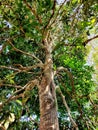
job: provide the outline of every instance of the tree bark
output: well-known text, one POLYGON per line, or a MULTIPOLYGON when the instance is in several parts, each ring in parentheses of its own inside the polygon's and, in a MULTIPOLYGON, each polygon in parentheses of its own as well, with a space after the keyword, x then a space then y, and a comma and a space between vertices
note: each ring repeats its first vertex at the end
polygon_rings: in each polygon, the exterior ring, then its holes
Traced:
POLYGON ((58 121, 57 112, 56 99, 54 79, 53 72, 53 66, 51 52, 50 50, 47 50, 46 55, 45 65, 43 77, 39 88, 39 93, 40 109, 40 130, 59 130, 59 126, 58 121))

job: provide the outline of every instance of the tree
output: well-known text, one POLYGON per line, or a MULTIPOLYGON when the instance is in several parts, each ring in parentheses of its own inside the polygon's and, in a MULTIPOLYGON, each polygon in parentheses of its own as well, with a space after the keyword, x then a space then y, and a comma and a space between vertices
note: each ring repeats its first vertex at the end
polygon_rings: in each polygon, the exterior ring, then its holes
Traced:
MULTIPOLYGON (((95 17, 97 13, 97 1, 81 1, 74 0, 70 1, 65 0, 63 3, 59 4, 54 0, 39 1, 39 0, 34 1, 26 0, 18 1, 20 0, 10 0, 6 1, 1 1, 1 10, 0 8, 1 16, 1 31, 0 38, 1 42, 0 57, 0 71, 1 100, 0 106, 1 116, 1 128, 3 129, 7 128, 11 129, 32 129, 38 129, 38 125, 41 130, 54 130, 65 129, 71 129, 73 128, 78 129, 82 129, 86 127, 88 129, 94 129, 96 122, 96 111, 92 112, 96 105, 92 106, 90 97, 90 95, 94 88, 92 79, 91 74, 93 71, 92 67, 86 65, 85 56, 86 52, 84 46, 91 40, 86 38, 89 33, 89 29, 93 27, 97 22, 97 18, 95 17), (29 124, 22 125, 22 118, 24 115, 27 117, 29 116, 29 124), (67 111, 64 115, 64 107, 65 105, 67 111), (90 121, 92 115, 94 115, 93 121, 90 121), (66 122, 68 118, 71 122, 66 122), (63 100, 64 105, 60 104, 63 100), (32 117, 37 118, 33 121, 32 117), (40 117, 40 126, 39 123, 39 115, 40 117), (58 101, 58 109, 57 106, 57 99, 58 101), (39 109, 38 102, 40 105, 40 109, 39 109), (57 97, 56 94, 56 88, 57 90, 57 97), (64 95, 66 96, 66 101, 64 96, 64 95), (39 97, 39 101, 34 99, 38 99, 39 97), (64 121, 66 125, 64 127, 64 121)), ((94 38, 98 38, 97 34, 94 38)), ((26 122, 28 119, 26 118, 26 122)))

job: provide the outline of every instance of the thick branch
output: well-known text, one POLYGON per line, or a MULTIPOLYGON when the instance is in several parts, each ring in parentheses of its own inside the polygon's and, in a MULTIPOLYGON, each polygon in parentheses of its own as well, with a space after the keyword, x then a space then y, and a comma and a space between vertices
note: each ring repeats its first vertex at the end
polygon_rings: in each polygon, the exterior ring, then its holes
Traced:
POLYGON ((1 130, 6 130, 4 126, 0 123, 0 126, 1 130))
POLYGON ((58 91, 60 94, 62 98, 64 106, 65 106, 68 113, 68 115, 70 119, 70 120, 72 123, 75 129, 78 130, 78 126, 77 125, 73 119, 71 115, 70 108, 69 108, 65 99, 65 97, 62 92, 60 88, 58 86, 58 91))

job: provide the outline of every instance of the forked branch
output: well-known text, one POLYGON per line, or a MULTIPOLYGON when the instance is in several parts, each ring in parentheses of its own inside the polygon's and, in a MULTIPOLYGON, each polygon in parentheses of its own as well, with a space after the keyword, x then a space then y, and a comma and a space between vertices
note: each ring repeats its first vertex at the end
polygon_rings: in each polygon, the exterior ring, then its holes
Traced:
MULTIPOLYGON (((25 86, 20 89, 16 90, 6 101, 0 104, 0 109, 6 104, 13 100, 15 100, 21 97, 24 98, 24 97, 26 93, 26 91, 30 91, 37 85, 38 86, 39 85, 39 81, 36 79, 29 81, 25 86)), ((28 94, 28 96, 29 96, 29 95, 28 94)))

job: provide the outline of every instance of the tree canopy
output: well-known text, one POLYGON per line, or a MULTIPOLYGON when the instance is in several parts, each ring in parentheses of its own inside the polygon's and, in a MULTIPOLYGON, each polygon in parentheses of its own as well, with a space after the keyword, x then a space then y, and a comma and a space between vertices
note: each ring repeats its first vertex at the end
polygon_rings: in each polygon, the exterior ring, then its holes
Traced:
POLYGON ((30 129, 38 130, 40 122, 40 114, 39 97, 38 86, 42 80, 46 66, 48 66, 45 61, 46 59, 47 50, 50 49, 52 60, 52 68, 54 76, 54 80, 56 88, 56 94, 58 110, 58 114, 59 124, 60 130, 70 129, 71 130, 77 125, 80 130, 97 130, 98 112, 98 101, 96 92, 98 88, 92 79, 92 75, 94 71, 93 67, 88 65, 85 57, 87 53, 85 46, 92 40, 98 37, 98 5, 97 0, 65 0, 60 3, 54 0, 0 0, 0 126, 2 130, 8 129, 9 130, 28 130, 32 130, 30 129), (95 27, 95 32, 94 37, 87 38, 90 36, 90 30, 95 27))

